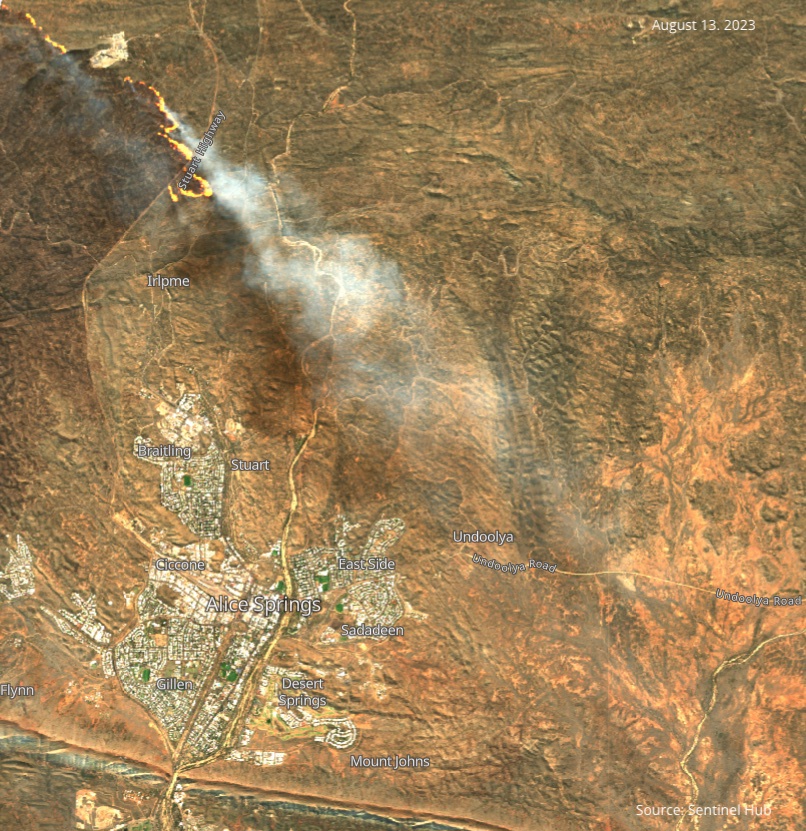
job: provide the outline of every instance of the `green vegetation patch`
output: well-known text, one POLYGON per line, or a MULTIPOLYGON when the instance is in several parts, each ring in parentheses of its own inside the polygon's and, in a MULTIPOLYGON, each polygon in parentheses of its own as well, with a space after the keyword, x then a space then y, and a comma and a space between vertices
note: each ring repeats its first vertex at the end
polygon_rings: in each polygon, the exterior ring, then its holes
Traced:
POLYGON ((281 593, 284 593, 286 588, 285 583, 282 579, 277 583, 276 587, 277 591, 281 593))
POLYGON ((150 679, 151 674, 151 670, 148 668, 143 668, 141 675, 142 679, 144 682, 148 682, 150 679))
POLYGON ((344 609, 344 607, 343 603, 337 603, 335 607, 337 612, 341 613, 344 609))
POLYGON ((183 476, 183 483, 185 487, 190 487, 192 483, 192 478, 191 476, 187 474, 183 476))

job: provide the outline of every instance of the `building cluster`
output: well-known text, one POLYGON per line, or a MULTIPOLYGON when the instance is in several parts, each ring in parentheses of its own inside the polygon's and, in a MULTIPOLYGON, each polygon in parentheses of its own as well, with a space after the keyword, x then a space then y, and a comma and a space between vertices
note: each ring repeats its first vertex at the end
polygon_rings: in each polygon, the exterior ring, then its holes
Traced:
POLYGON ((380 573, 369 579, 363 580, 352 585, 348 591, 348 603, 350 611, 354 615, 357 626, 365 625, 370 626, 391 626, 403 615, 404 609, 395 587, 395 575, 380 573))
POLYGON ((214 823, 209 823, 202 817, 195 815, 189 807, 182 810, 182 823, 180 827, 183 831, 230 831, 227 827, 214 823))
POLYGON ((130 696, 141 702, 163 725, 172 741, 177 741, 182 734, 202 684, 212 669, 214 656, 221 642, 221 630, 217 626, 201 624, 184 616, 177 616, 176 610, 157 598, 155 584, 150 583, 138 599, 138 608, 141 622, 114 650, 114 662, 121 685, 130 696), (174 678, 194 682, 194 689, 172 690, 158 689, 157 678, 174 678))
POLYGON ((133 451, 137 459, 161 466, 161 505, 178 515, 181 521, 197 536, 210 539, 218 538, 221 534, 225 475, 225 463, 222 453, 212 438, 213 424, 204 413, 201 397, 195 394, 184 394, 174 409, 162 404, 160 411, 163 417, 157 424, 162 437, 174 447, 190 451, 190 458, 185 458, 181 455, 157 456, 140 456, 137 451, 140 446, 153 447, 152 441, 141 436, 135 437, 133 451))
POLYGON ((34 594, 35 588, 33 565, 33 559, 29 547, 18 534, 16 538, 16 548, 6 547, 7 564, 5 570, 0 572, 0 597, 10 601, 34 594))
POLYGON ((177 446, 191 447, 194 452, 201 450, 205 441, 213 434, 213 423, 205 413, 205 407, 200 394, 192 393, 184 393, 174 407, 162 403, 157 407, 162 417, 158 424, 160 431, 167 441, 177 446))
MULTIPOLYGON (((332 708, 326 706, 323 711, 302 706, 287 707, 278 705, 277 697, 282 690, 282 679, 306 680, 306 673, 270 665, 264 669, 257 696, 265 701, 265 712, 259 701, 254 711, 259 719, 265 718, 266 713, 270 714, 272 721, 276 719, 291 731, 304 728, 320 729, 321 735, 315 736, 315 741, 322 742, 343 751, 353 746, 357 740, 358 734, 357 728, 349 717, 336 715, 332 708)), ((253 731, 247 728, 242 737, 242 744, 247 744, 252 737, 253 731)), ((299 694, 295 690, 291 695, 299 694)))
POLYGON ((277 766, 283 764, 287 754, 282 752, 268 751, 260 751, 237 748, 230 751, 225 758, 229 760, 249 763, 260 766, 277 766))
POLYGON ((291 570, 298 597, 317 597, 330 589, 345 589, 352 580, 352 573, 340 570, 336 566, 338 556, 342 556, 337 549, 327 548, 311 548, 290 557, 291 570))
POLYGON ((224 743, 233 720, 238 713, 245 692, 247 680, 260 660, 279 623, 280 615, 276 612, 266 615, 250 611, 241 616, 241 622, 246 625, 246 629, 232 638, 220 664, 227 673, 221 672, 216 676, 196 717, 188 737, 188 745, 196 758, 203 758, 218 749, 224 743))
MULTIPOLYGON (((395 586, 395 574, 391 571, 376 571, 365 569, 351 570, 338 568, 339 558, 367 561, 386 557, 388 549, 400 539, 405 529, 404 523, 398 518, 376 522, 365 543, 357 554, 347 543, 347 534, 356 527, 343 520, 342 528, 336 534, 335 548, 310 548, 291 558, 291 569, 299 596, 318 596, 333 588, 339 600, 336 607, 340 611, 348 611, 355 619, 357 625, 392 625, 404 614, 404 608, 395 586)), ((335 640, 334 630, 328 628, 323 635, 324 640, 335 640)))
MULTIPOLYGON (((234 600, 250 596, 255 584, 254 578, 245 567, 243 560, 229 541, 225 541, 226 558, 219 569, 206 568, 202 571, 185 571, 156 568, 157 558, 152 562, 149 572, 149 582, 156 587, 169 586, 176 594, 176 611, 200 624, 209 625, 227 625, 233 621, 234 615, 228 612, 218 612, 207 608, 211 597, 226 596, 234 600)), ((168 555, 165 559, 178 560, 195 559, 204 560, 209 567, 212 551, 207 544, 202 543, 180 548, 161 544, 161 553, 168 555)))
POLYGON ((94 648, 107 646, 111 640, 111 634, 97 617, 97 602, 94 593, 90 593, 86 600, 81 597, 79 593, 75 592, 70 596, 72 601, 79 611, 75 612, 60 608, 58 616, 45 606, 40 607, 42 611, 52 619, 59 630, 68 635, 94 648))
POLYGON ((381 520, 375 523, 361 552, 360 557, 367 559, 387 556, 388 549, 392 547, 402 536, 405 530, 405 523, 399 518, 381 520))
MULTIPOLYGON (((197 759, 217 751, 228 738, 229 728, 242 703, 245 683, 275 631, 281 615, 250 610, 237 616, 245 628, 230 639, 224 655, 216 657, 223 641, 223 633, 236 619, 235 614, 210 603, 224 597, 229 600, 249 598, 259 590, 241 555, 229 539, 216 538, 189 522, 188 526, 202 539, 187 546, 170 545, 161 535, 151 535, 156 554, 149 569, 148 584, 137 601, 140 623, 114 650, 103 654, 104 671, 118 674, 123 688, 157 717, 173 742, 178 740, 188 728, 187 747, 197 759), (193 681, 193 689, 161 690, 154 684, 157 677, 193 681), (205 564, 203 569, 179 569, 170 567, 190 562, 205 564), (203 701, 197 702, 202 687, 207 691, 203 701), (194 712, 193 724, 189 724, 190 713, 194 712), (170 596, 169 606, 163 599, 170 596), (220 560, 222 543, 224 558, 220 560)), ((163 465, 163 482, 167 466, 180 463, 173 458, 163 465)), ((203 460, 218 452, 211 443, 203 460)))
POLYGON ((314 720, 314 726, 324 726, 329 728, 325 735, 316 737, 315 740, 329 745, 340 750, 346 750, 350 748, 355 744, 358 734, 357 729, 351 719, 344 717, 339 717, 335 718, 330 717, 314 720))
MULTIPOLYGON (((276 634, 282 614, 267 604, 234 614, 221 601, 254 600, 261 590, 231 540, 221 538, 226 465, 199 395, 184 394, 175 406, 163 402, 158 406, 160 439, 171 444, 146 454, 141 446, 154 447, 148 439, 137 436, 134 451, 137 458, 161 466, 161 503, 175 514, 200 540, 188 546, 171 545, 158 531, 150 536, 156 555, 149 569, 148 584, 136 600, 140 623, 115 647, 101 652, 104 675, 117 675, 125 691, 149 710, 161 723, 174 743, 186 734, 186 747, 191 759, 202 760, 229 745, 229 759, 265 766, 281 765, 286 754, 248 748, 254 732, 248 725, 241 734, 239 746, 232 747, 238 717, 250 706, 255 716, 265 707, 290 730, 312 727, 317 740, 342 751, 355 745, 358 733, 352 721, 329 708, 279 707, 275 694, 282 677, 304 679, 304 674, 266 666, 255 698, 248 683, 276 634), (160 689, 156 681, 163 678, 194 682, 192 688, 160 689), (236 618, 238 623, 223 637, 236 618), (188 566, 203 563, 204 569, 188 566)), ((403 533, 404 525, 399 519, 377 521, 357 554, 348 539, 356 527, 341 516, 332 547, 308 549, 290 559, 292 586, 276 585, 274 592, 261 592, 279 608, 287 592, 294 600, 332 597, 339 613, 347 609, 359 624, 391 625, 403 615, 403 605, 396 591, 393 571, 339 569, 339 558, 382 559, 403 533)), ((77 602, 80 612, 62 612, 57 625, 68 626, 97 645, 106 647, 111 639, 96 618, 95 599, 77 602)), ((279 543, 263 556, 280 557, 279 543)))
POLYGON ((201 456, 194 455, 188 460, 173 458, 163 461, 161 473, 161 502, 164 507, 177 514, 190 531, 202 538, 218 538, 221 534, 225 472, 224 457, 214 442, 211 442, 206 453, 201 456))
POLYGON ((102 667, 103 673, 106 678, 112 677, 116 674, 115 669, 113 651, 110 649, 103 652, 102 657, 102 667))

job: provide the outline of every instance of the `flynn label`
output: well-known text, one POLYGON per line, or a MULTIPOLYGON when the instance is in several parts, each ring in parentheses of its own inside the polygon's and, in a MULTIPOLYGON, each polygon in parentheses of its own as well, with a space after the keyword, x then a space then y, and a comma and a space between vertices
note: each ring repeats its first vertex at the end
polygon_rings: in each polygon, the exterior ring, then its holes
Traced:
POLYGON ((7 697, 13 699, 18 696, 23 697, 32 697, 36 694, 33 686, 16 686, 5 683, 0 685, 0 697, 7 697))

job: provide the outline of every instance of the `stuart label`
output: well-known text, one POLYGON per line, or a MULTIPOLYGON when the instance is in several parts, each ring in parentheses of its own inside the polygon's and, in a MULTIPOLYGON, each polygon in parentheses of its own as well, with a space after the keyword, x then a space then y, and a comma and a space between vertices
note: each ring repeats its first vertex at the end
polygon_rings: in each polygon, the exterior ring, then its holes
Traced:
POLYGON ((232 471, 243 471, 270 470, 270 463, 268 460, 256 461, 248 461, 235 458, 230 461, 232 471))

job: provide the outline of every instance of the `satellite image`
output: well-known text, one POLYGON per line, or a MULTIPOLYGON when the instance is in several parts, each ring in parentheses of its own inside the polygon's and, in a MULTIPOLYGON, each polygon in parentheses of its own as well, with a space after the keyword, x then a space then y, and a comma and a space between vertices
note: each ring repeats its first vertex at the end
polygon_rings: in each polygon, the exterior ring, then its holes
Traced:
POLYGON ((804 831, 806 827, 806 316, 806 7, 790 0, 610 0, 161 0, 1 0, 0 30, 0 831, 804 831))

